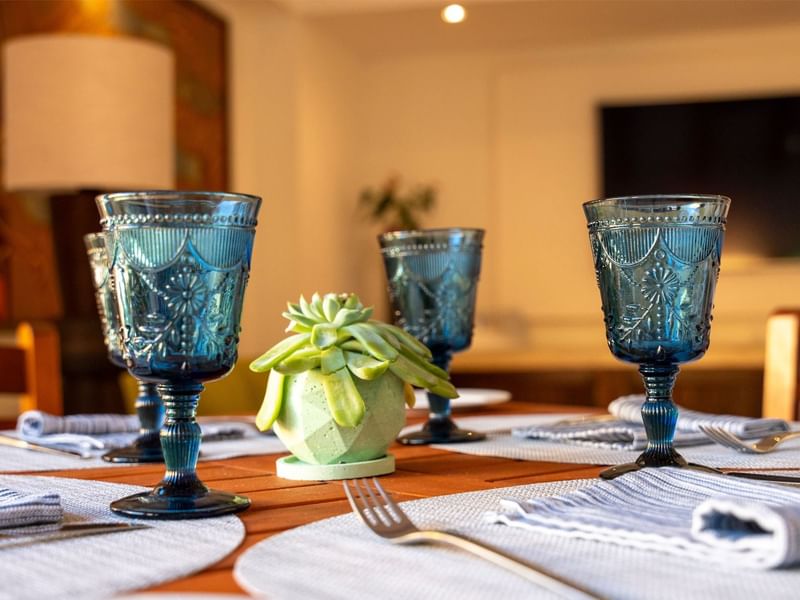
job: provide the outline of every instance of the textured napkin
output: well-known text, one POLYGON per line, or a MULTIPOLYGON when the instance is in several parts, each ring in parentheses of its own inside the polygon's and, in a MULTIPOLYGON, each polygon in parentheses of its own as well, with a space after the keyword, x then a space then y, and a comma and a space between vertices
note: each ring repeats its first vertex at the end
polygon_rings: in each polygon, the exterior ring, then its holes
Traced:
MULTIPOLYGON (((69 449, 80 452, 87 456, 99 455, 109 450, 130 445, 139 434, 139 421, 136 415, 108 414, 91 414, 56 416, 39 411, 27 411, 19 416, 17 423, 17 435, 24 440, 57 448, 69 449)), ((252 424, 233 421, 200 423, 204 440, 242 438, 258 434, 252 424)))
MULTIPOLYGON (((618 398, 610 403, 608 409, 614 420, 558 423, 550 425, 538 425, 513 429, 512 434, 517 437, 554 441, 607 449, 624 450, 643 450, 647 444, 647 437, 641 415, 641 408, 646 399, 644 395, 631 395, 618 398)), ((716 415, 686 410, 679 407, 679 416, 676 427, 675 446, 686 446, 710 443, 707 437, 698 428, 703 425, 720 427, 738 436, 745 437, 760 437, 789 429, 788 422, 777 419, 761 419, 728 415, 716 415)))
POLYGON ((731 565, 763 569, 800 565, 800 489, 706 473, 690 469, 652 468, 645 469, 559 496, 523 500, 505 499, 501 504, 507 511, 486 514, 490 521, 562 536, 609 543, 731 565))
POLYGON ((59 495, 54 493, 40 493, 24 494, 5 488, 0 487, 0 529, 22 527, 33 525, 59 522, 64 517, 59 495))
MULTIPOLYGON (((783 431, 787 431, 791 428, 785 420, 770 418, 757 418, 729 415, 708 414, 679 407, 679 414, 676 427, 677 432, 696 433, 701 433, 700 426, 720 427, 737 436, 747 438, 757 438, 783 431)), ((631 395, 621 397, 611 402, 608 407, 609 413, 624 421, 633 423, 642 424, 641 408, 645 400, 645 395, 631 395)))

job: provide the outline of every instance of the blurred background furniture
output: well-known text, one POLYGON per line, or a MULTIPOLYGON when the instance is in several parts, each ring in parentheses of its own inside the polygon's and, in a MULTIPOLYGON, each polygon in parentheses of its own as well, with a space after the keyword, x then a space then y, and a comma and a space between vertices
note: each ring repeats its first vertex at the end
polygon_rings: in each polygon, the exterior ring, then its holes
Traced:
POLYGON ((226 29, 224 21, 198 3, 182 0, 89 2, 69 1, 44 3, 0 2, 0 39, 3 45, 3 113, 0 120, 4 141, 2 150, 3 176, 0 197, 0 323, 12 326, 25 319, 47 319, 59 329, 65 413, 124 410, 117 369, 108 362, 102 340, 82 236, 100 229, 93 199, 97 192, 124 189, 227 189, 227 116, 226 29))
MULTIPOLYGON (((0 348, 0 394, 18 396, 17 413, 35 409, 58 415, 63 414, 62 383, 58 331, 53 324, 42 322, 23 322, 18 325, 14 334, 4 341, 0 348)), ((0 415, 0 428, 14 427, 16 415, 0 415)))
MULTIPOLYGON (((569 405, 606 407, 610 401, 622 395, 643 393, 642 380, 635 365, 599 358, 529 353, 519 353, 513 356, 465 353, 464 358, 454 360, 453 380, 456 385, 462 387, 495 388, 509 390, 516 401, 569 405)), ((706 412, 758 416, 761 412, 761 403, 763 372, 761 367, 744 364, 729 364, 727 360, 715 360, 710 355, 708 363, 702 361, 684 366, 675 388, 675 402, 682 406, 706 412)))
POLYGON ((800 411, 800 309, 781 309, 770 315, 767 324, 763 393, 763 406, 764 416, 796 420, 800 411))

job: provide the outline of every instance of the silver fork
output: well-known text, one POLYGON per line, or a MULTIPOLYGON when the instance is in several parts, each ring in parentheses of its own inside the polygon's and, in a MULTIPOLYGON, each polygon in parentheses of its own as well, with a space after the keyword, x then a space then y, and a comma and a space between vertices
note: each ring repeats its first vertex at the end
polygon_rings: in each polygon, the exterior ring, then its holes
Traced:
POLYGON ((373 478, 374 490, 367 479, 344 481, 344 489, 353 510, 372 531, 378 535, 398 544, 412 544, 429 542, 449 544, 483 558, 564 598, 576 600, 600 599, 599 597, 556 575, 528 564, 475 541, 449 532, 436 530, 419 530, 404 512, 383 489, 377 479, 373 478))
POLYGON ((700 425, 699 429, 713 441, 723 446, 745 453, 761 454, 771 452, 780 444, 784 441, 790 439, 800 437, 800 431, 795 431, 781 432, 764 437, 754 442, 747 442, 741 439, 724 429, 712 426, 700 425))

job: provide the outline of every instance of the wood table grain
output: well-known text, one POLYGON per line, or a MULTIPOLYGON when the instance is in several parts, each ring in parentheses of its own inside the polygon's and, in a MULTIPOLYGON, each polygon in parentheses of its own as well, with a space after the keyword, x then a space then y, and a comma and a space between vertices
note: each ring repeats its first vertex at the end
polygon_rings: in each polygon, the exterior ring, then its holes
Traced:
MULTIPOLYGON (((244 593, 234 580, 232 570, 236 559, 243 551, 262 540, 283 531, 322 519, 348 513, 350 509, 340 482, 306 482, 281 479, 275 475, 275 461, 281 455, 265 455, 198 463, 198 471, 203 481, 211 487, 247 495, 252 501, 251 507, 239 515, 246 527, 246 539, 236 550, 222 561, 194 575, 161 585, 147 591, 182 592, 244 593)), ((394 444, 390 450, 397 459, 397 472, 381 478, 383 485, 400 501, 508 486, 559 480, 596 477, 602 467, 567 463, 525 461, 465 455, 422 446, 410 447, 394 444)), ((163 465, 147 465, 135 467, 90 469, 50 472, 49 475, 149 486, 156 484, 163 473, 163 465)), ((455 415, 541 413, 566 412, 598 412, 597 409, 511 402, 486 411, 460 411, 455 415)), ((424 420, 424 414, 412 414, 408 421, 413 423, 424 420)))

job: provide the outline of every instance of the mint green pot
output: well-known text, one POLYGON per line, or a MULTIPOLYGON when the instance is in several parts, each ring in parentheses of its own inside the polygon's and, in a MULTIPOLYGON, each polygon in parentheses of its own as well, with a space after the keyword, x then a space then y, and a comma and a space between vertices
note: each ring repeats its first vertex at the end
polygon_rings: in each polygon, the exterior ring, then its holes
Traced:
POLYGON ((295 375, 286 376, 282 405, 277 419, 273 426, 274 431, 290 452, 305 463, 321 465, 348 463, 372 460, 385 456, 388 448, 405 423, 404 382, 389 371, 373 381, 365 381, 354 377, 355 384, 365 403, 366 409, 362 422, 356 427, 341 427, 333 420, 323 390, 321 371, 315 369, 295 375))

